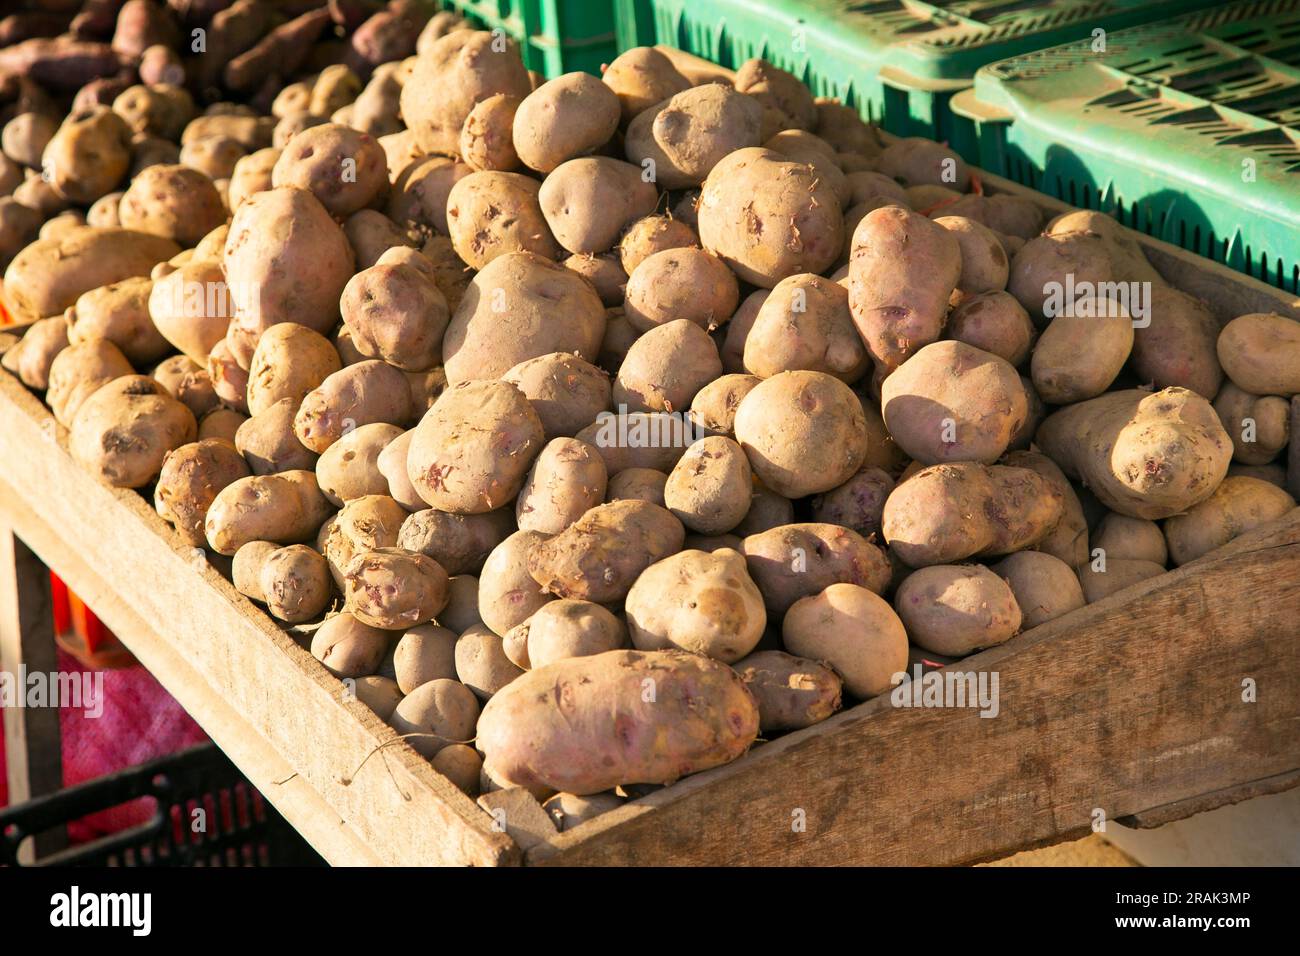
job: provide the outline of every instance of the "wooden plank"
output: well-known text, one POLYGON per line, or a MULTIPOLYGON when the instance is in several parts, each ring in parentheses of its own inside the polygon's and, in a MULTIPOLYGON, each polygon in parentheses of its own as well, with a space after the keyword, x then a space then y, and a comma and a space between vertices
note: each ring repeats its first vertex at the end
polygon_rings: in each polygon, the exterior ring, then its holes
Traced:
MULTIPOLYGON (((7 675, 17 694, 24 694, 23 674, 56 675, 58 667, 48 569, 14 533, 12 528, 0 521, 0 671, 7 675)), ((20 706, 2 708, 8 795, 12 805, 62 789, 60 710, 58 706, 34 707, 20 706)), ((66 844, 66 830, 60 827, 35 836, 29 844, 19 849, 20 862, 28 863, 62 849, 66 844)))
POLYGON ((1148 829, 1157 827, 1201 813, 1259 797, 1280 793, 1300 785, 1300 769, 1238 785, 1136 813, 1117 819, 1116 823, 1135 829, 1148 829))
POLYGON ((561 835, 526 854, 529 864, 966 864, 1086 833, 1099 812, 1110 821, 1257 779, 1300 771, 1300 512, 1299 508, 1280 521, 1247 536, 1208 557, 1050 622, 953 667, 999 675, 999 714, 983 719, 975 709, 900 708, 879 697, 816 726, 765 744, 733 764, 692 777, 561 835), (1243 701, 1243 680, 1256 681, 1257 701, 1243 701), (802 815, 806 832, 791 826, 802 815))
POLYGON ((274 753, 332 809, 331 827, 343 820, 376 860, 399 865, 453 864, 492 865, 516 863, 520 851, 506 835, 492 831, 490 818, 403 742, 362 703, 344 698, 343 685, 206 563, 203 553, 182 543, 138 493, 103 487, 74 463, 66 449, 66 435, 36 398, 7 373, 0 373, 0 461, 6 462, 0 510, 202 724, 214 726, 237 715, 244 727, 223 734, 229 755, 296 827, 313 829, 291 802, 283 806, 270 772, 274 753), (239 737, 265 741, 267 761, 247 763, 249 753, 240 754, 239 737))

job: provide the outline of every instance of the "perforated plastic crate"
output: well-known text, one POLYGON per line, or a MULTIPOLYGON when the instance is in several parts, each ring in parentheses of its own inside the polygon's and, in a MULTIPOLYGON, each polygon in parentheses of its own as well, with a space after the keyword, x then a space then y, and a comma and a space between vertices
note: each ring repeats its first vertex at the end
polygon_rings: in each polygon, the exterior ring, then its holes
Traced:
POLYGON ((1002 61, 979 70, 973 89, 953 100, 954 111, 970 121, 981 167, 1074 204, 1111 212, 1126 225, 1213 259, 1290 292, 1300 291, 1300 26, 1300 0, 1242 0, 1207 11, 1110 34, 1104 52, 1081 42, 1002 61))
POLYGON ((668 44, 731 68, 759 55, 801 77, 818 95, 835 96, 893 133, 950 139, 949 98, 969 86, 977 69, 994 60, 1092 35, 1094 29, 1114 30, 1210 5, 1213 0, 969 0, 925 3, 920 0, 763 0, 614 0, 619 51, 638 45, 668 44))
POLYGON ((477 26, 488 29, 500 29, 519 44, 525 66, 550 78, 569 72, 584 71, 599 75, 600 66, 616 57, 614 14, 610 0, 438 0, 443 8, 456 10, 477 26))

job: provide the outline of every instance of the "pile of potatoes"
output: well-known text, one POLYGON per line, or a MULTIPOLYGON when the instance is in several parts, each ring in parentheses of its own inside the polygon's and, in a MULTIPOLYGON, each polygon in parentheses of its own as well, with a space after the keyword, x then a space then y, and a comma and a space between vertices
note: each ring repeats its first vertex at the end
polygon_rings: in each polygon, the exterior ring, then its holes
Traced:
POLYGON ((941 666, 1190 561, 1294 507, 1300 476, 1300 323, 1276 314, 1223 316, 1163 280, 1124 229, 1093 211, 1045 218, 1033 201, 983 192, 978 177, 946 146, 920 139, 887 140, 850 110, 761 59, 727 75, 645 47, 624 52, 597 77, 577 72, 546 81, 526 70, 513 44, 421 3, 127 2, 86 2, 62 37, 27 39, 0 52, 5 107, 0 209, 5 305, 26 331, 8 341, 2 364, 46 398, 76 460, 108 484, 148 494, 181 539, 210 553, 238 590, 298 633, 322 665, 470 796, 527 790, 563 830, 657 786, 740 757, 757 740, 806 727, 890 689, 914 665, 941 666), (1112 298, 1055 310, 1050 289, 1067 282, 1149 283, 1150 313, 1139 321, 1112 298), (176 52, 197 23, 209 30, 208 52, 176 52))

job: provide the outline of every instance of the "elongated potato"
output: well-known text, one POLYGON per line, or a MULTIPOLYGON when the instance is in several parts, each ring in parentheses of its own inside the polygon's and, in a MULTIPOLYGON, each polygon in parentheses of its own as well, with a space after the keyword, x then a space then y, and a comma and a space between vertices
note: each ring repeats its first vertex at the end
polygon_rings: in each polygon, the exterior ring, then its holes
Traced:
POLYGON ((1038 550, 1056 557, 1075 569, 1087 562, 1089 555, 1089 524, 1079 497, 1070 481, 1053 461, 1041 453, 1028 450, 1018 450, 1009 453, 1002 461, 1002 465, 1025 468, 1036 473, 1060 494, 1063 506, 1062 516, 1056 527, 1033 546, 1038 550))
POLYGON ((607 478, 604 462, 595 448, 575 439, 557 438, 548 443, 537 457, 520 490, 516 502, 516 522, 521 529, 535 530, 550 534, 558 534, 579 518, 588 510, 604 501, 607 478))
POLYGON ((1162 564, 1144 560, 1114 558, 1103 562, 1093 561, 1076 568, 1084 595, 1088 603, 1093 603, 1142 581, 1165 574, 1167 568, 1162 564))
POLYGON ((1296 502, 1286 491, 1266 481, 1248 477, 1227 477, 1210 497, 1181 514, 1169 517, 1163 525, 1171 559, 1175 565, 1182 565, 1199 557, 1264 523, 1277 519, 1296 507, 1296 502))
POLYGON ((1157 390, 1173 386, 1186 388, 1212 400, 1219 391, 1224 375, 1215 349, 1220 327, 1213 314, 1205 304, 1184 292, 1162 284, 1152 283, 1149 304, 1148 322, 1135 325, 1131 359, 1133 369, 1142 383, 1151 383, 1157 390))
POLYGON ((581 795, 599 793, 621 785, 670 783, 684 775, 724 764, 742 755, 755 740, 759 726, 759 709, 740 678, 727 666, 693 654, 674 651, 613 651, 602 654, 565 659, 518 677, 488 702, 478 722, 476 746, 485 754, 484 773, 502 784, 523 786, 535 793, 562 791, 581 795))
POLYGON ((492 550, 483 564, 478 597, 478 610, 483 623, 497 634, 503 636, 530 617, 544 605, 553 599, 530 574, 531 557, 550 537, 539 532, 522 530, 509 535, 492 550))
POLYGON ((764 733, 800 729, 824 720, 840 708, 843 683, 838 675, 829 667, 817 662, 775 650, 754 652, 732 665, 757 701, 760 715, 760 728, 764 733))
POLYGON ((314 536, 330 510, 316 483, 314 474, 303 471, 292 471, 277 475, 253 476, 236 480, 219 492, 207 512, 204 528, 209 547, 220 554, 232 555, 248 541, 263 540, 286 545, 308 541, 314 536))
POLYGON ((855 698, 864 699, 886 692, 893 684, 895 675, 906 670, 908 659, 908 635, 901 620, 888 603, 866 588, 849 583, 837 583, 800 599, 791 606, 783 621, 782 634, 786 648, 793 654, 828 664, 843 680, 843 685, 855 698))
POLYGON ((1071 404, 1096 397, 1108 389, 1124 366, 1132 349, 1134 337, 1133 323, 1126 309, 1115 303, 1102 307, 1102 315, 1058 314, 1043 331, 1033 352, 1031 370, 1034 387, 1044 401, 1058 405, 1071 404))
POLYGON ((318 453, 322 453, 347 432, 360 426, 373 423, 404 424, 411 416, 411 394, 409 385, 399 370, 381 361, 369 360, 345 367, 329 375, 304 397, 294 418, 294 430, 300 442, 309 449, 318 453))

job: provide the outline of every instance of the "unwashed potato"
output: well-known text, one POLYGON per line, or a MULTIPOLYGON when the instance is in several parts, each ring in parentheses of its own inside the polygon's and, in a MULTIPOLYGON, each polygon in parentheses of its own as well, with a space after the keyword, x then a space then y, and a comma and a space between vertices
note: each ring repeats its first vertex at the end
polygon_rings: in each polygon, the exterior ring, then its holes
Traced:
POLYGON ((1255 313, 1236 317, 1224 327, 1217 341, 1218 357, 1224 371, 1238 388, 1255 395, 1294 395, 1300 393, 1300 322, 1275 314, 1255 313))
POLYGON ((549 441, 538 455, 518 494, 515 507, 517 525, 522 529, 539 531, 548 534, 558 534, 592 508, 604 501, 607 478, 604 462, 595 448, 575 439, 561 437, 549 441))
POLYGON ((439 614, 436 619, 439 624, 456 633, 461 633, 473 626, 483 624, 478 612, 478 597, 479 583, 477 578, 471 575, 457 575, 449 578, 449 593, 448 604, 439 614))
POLYGON ((251 475, 249 466, 230 442, 213 439, 201 439, 193 443, 182 445, 168 452, 164 458, 154 492, 155 507, 159 514, 176 528, 178 534, 190 545, 202 547, 205 543, 204 522, 208 509, 219 492, 234 481, 251 475))
POLYGON ((1184 387, 1212 400, 1219 391, 1223 375, 1215 347, 1221 326, 1206 305, 1192 296, 1170 286, 1152 282, 1146 321, 1135 324, 1131 361, 1133 369, 1142 383, 1151 383, 1156 390, 1174 386, 1184 387))
POLYGON ((1150 520, 1112 513, 1107 513, 1102 519, 1091 538, 1092 555, 1097 555, 1099 551, 1106 559, 1141 560, 1163 565, 1168 564, 1168 552, 1164 533, 1159 524, 1150 520))
POLYGON ((393 666, 397 683, 403 694, 408 694, 429 681, 440 679, 456 679, 455 649, 458 637, 451 629, 435 624, 423 624, 407 630, 398 641, 393 652, 393 666))
POLYGON ((355 556, 346 567, 344 578, 345 605, 358 620, 371 626, 392 630, 403 630, 429 622, 445 607, 448 597, 448 575, 437 562, 423 554, 390 548, 365 552, 355 556))
POLYGON ((518 97, 502 93, 498 93, 481 100, 472 109, 466 119, 460 135, 459 152, 465 163, 474 170, 490 170, 509 171, 518 167, 520 160, 513 142, 513 128, 514 118, 522 100, 518 97))
POLYGON ((643 261, 656 254, 671 249, 699 247, 698 235, 692 226, 668 215, 651 215, 638 220, 630 225, 619 242, 618 251, 623 270, 629 277, 643 261))
POLYGON ((994 462, 1004 453, 1028 414, 1026 393, 1013 366, 997 356, 956 341, 939 341, 919 349, 884 380, 881 391, 881 405, 885 424, 900 448, 916 461, 926 464, 960 461, 994 462))
POLYGON ((1078 578, 1071 567, 1059 559, 1039 551, 1022 551, 1008 556, 990 568, 1009 585, 1022 616, 1022 627, 1027 630, 1081 607, 1086 603, 1078 578))
POLYGON ((236 447, 248 462, 254 474, 264 475, 293 470, 315 470, 318 455, 303 445, 294 431, 294 420, 297 403, 293 398, 284 398, 249 418, 238 427, 234 440, 236 447))
POLYGON ((447 208, 450 191, 458 181, 474 172, 470 166, 444 156, 415 155, 402 162, 393 184, 386 211, 389 218, 400 225, 421 226, 445 237, 449 234, 447 208))
POLYGON ((1209 497, 1222 481, 1231 459, 1233 445, 1208 401, 1180 387, 1153 393, 1133 389, 1114 392, 1055 411, 1041 425, 1034 441, 1070 477, 1082 481, 1111 510, 1134 517, 1158 519, 1183 512, 1209 497))
POLYGON ((342 368, 338 352, 324 336, 298 323, 286 322, 271 327, 262 335, 254 352, 249 370, 247 401, 251 415, 258 415, 282 400, 289 399, 296 405, 309 393, 321 385, 327 377, 342 368))
POLYGON ((757 101, 721 84, 706 84, 677 93, 638 114, 629 124, 625 139, 625 152, 630 161, 648 170, 657 184, 664 189, 680 189, 701 184, 724 158, 745 147, 757 147, 762 140, 762 107, 757 101))
POLYGON ((51 368, 55 357, 69 346, 69 321, 64 315, 38 320, 29 327, 24 335, 3 354, 3 367, 17 375, 31 389, 44 390, 48 387, 51 368))
POLYGON ((457 678, 481 700, 486 701, 516 678, 523 674, 524 670, 511 661, 504 652, 502 637, 480 623, 469 628, 456 640, 454 651, 457 678))
POLYGON ((530 574, 531 557, 548 540, 548 536, 539 532, 522 530, 505 537, 490 553, 482 566, 478 599, 479 614, 484 624, 494 632, 503 636, 528 619, 545 604, 553 599, 530 574))
POLYGON ((644 651, 678 648, 731 664, 750 654, 764 633, 767 619, 762 596, 747 572, 744 556, 733 550, 724 549, 712 553, 688 549, 650 565, 638 578, 627 595, 625 605, 629 633, 633 646, 644 651))
POLYGON ((615 405, 632 411, 675 412, 687 409, 698 391, 722 373, 722 365, 713 341, 704 329, 688 319, 678 319, 651 329, 632 344, 613 381, 612 398, 615 405))
POLYGON ((995 233, 978 221, 961 216, 942 216, 934 219, 935 223, 944 227, 956 237, 960 249, 961 271, 956 288, 965 293, 974 294, 1000 291, 1005 289, 1009 272, 1009 262, 1006 251, 995 233))
POLYGON ((346 611, 328 618, 314 633, 311 642, 311 653, 336 678, 360 678, 375 674, 391 644, 391 632, 369 626, 356 619, 351 613, 346 611))
POLYGON ((1223 385, 1214 401, 1214 407, 1234 446, 1234 461, 1250 465, 1264 465, 1274 460, 1287 445, 1290 439, 1290 405, 1286 398, 1279 396, 1258 396, 1245 392, 1229 381, 1223 385))
POLYGON ((386 483, 387 493, 409 511, 413 512, 424 510, 427 503, 420 498, 409 478, 407 462, 410 441, 414 434, 413 429, 400 433, 385 444, 379 452, 375 462, 375 467, 386 483))
POLYGON ((826 373, 806 371, 782 372, 763 381, 744 397, 735 416, 735 435, 750 460, 751 467, 763 484, 787 498, 798 498, 827 491, 843 483, 859 469, 867 452, 868 439, 862 404, 844 383, 826 373))
POLYGON ((1054 317, 1039 338, 1033 352, 1031 370, 1035 390, 1045 402, 1060 405, 1071 404, 1096 397, 1108 389, 1125 365, 1132 349, 1134 334, 1133 322, 1126 309, 1114 302, 1099 302, 1099 314, 1061 314, 1054 317))
POLYGON ((433 509, 417 510, 403 519, 396 544, 404 549, 424 553, 438 561, 451 575, 477 574, 492 551, 515 530, 513 514, 509 508, 483 514, 459 515, 433 509))
POLYGON ((290 623, 299 623, 315 619, 325 610, 333 594, 332 583, 326 559, 307 545, 298 544, 276 549, 268 555, 262 565, 259 578, 259 588, 268 611, 275 619, 290 623))
POLYGON ((653 182, 645 178, 640 168, 609 156, 573 158, 561 164, 546 176, 538 194, 541 210, 556 241, 568 252, 593 254, 607 251, 614 246, 627 225, 653 213, 658 203, 658 194, 653 182))
POLYGON ((970 296, 964 296, 948 315, 945 334, 950 338, 998 356, 1013 366, 1020 367, 1029 356, 1036 334, 1036 329, 1028 314, 1015 298, 1005 291, 993 291, 970 296))
POLYGON ((665 249, 644 258, 629 275, 623 306, 627 319, 635 329, 644 333, 674 321, 687 320, 709 331, 725 323, 735 311, 739 301, 739 287, 731 270, 716 256, 695 247, 665 249))
POLYGON ((735 441, 722 435, 701 439, 690 446, 669 475, 663 490, 664 505, 691 531, 702 534, 721 534, 735 529, 750 511, 753 488, 752 472, 744 451, 735 441))
POLYGON ((123 227, 172 239, 184 248, 191 248, 208 233, 226 221, 226 210, 220 194, 210 178, 198 170, 180 165, 155 164, 141 171, 133 177, 118 206, 119 221, 123 227))
POLYGON ((186 355, 175 355, 158 364, 151 375, 175 397, 188 407, 199 420, 220 407, 220 401, 214 390, 212 381, 205 367, 200 366, 186 355))
POLYGON ((621 112, 620 101, 611 88, 589 73, 571 72, 546 82, 523 99, 515 113, 513 124, 513 142, 519 158, 526 166, 543 173, 550 173, 566 161, 592 153, 607 142, 618 128, 621 112))
POLYGON ((896 682, 895 676, 906 671, 908 660, 908 635, 903 623, 888 603, 866 588, 849 583, 836 583, 802 598, 791 606, 783 621, 782 634, 785 647, 792 654, 828 665, 843 681, 843 687, 856 698, 866 699, 888 691, 896 682))
POLYGON ((635 47, 622 53, 604 68, 602 79, 615 93, 619 100, 624 124, 651 107, 691 87, 691 82, 680 73, 669 58, 653 47, 635 47))
POLYGON ((645 501, 626 500, 603 504, 593 508, 558 535, 536 544, 527 556, 528 573, 542 589, 557 596, 606 603, 622 600, 643 571, 652 564, 680 551, 685 533, 681 523, 666 509, 645 501))
POLYGON ((76 346, 69 346, 59 350, 50 363, 46 399, 57 421, 70 428, 81 405, 95 392, 110 381, 132 374, 133 368, 117 347, 107 340, 95 339, 76 346))
POLYGON ((245 477, 234 481, 219 492, 206 513, 204 529, 209 547, 220 554, 232 555, 250 541, 270 541, 285 545, 310 540, 332 510, 317 486, 314 474, 306 471, 288 471, 281 474, 245 477))
POLYGON ((541 421, 546 438, 570 437, 595 420, 599 413, 608 409, 611 401, 611 388, 609 377, 594 365, 571 353, 556 352, 525 360, 501 375, 502 380, 516 386, 528 400, 541 421))
POLYGON ((848 291, 840 284, 816 275, 801 274, 782 279, 764 301, 745 341, 743 358, 745 370, 764 379, 784 371, 802 370, 824 372, 849 383, 859 380, 870 367, 870 358, 856 329, 849 308, 848 291))
POLYGON ((368 134, 339 124, 327 123, 302 130, 288 142, 274 164, 272 175, 272 188, 293 187, 311 191, 330 214, 337 217, 345 217, 382 199, 389 187, 385 154, 374 138, 368 134))
POLYGON ((170 395, 159 383, 146 376, 128 374, 103 385, 81 403, 71 423, 70 450, 75 460, 102 481, 115 487, 140 488, 158 478, 167 453, 197 438, 197 423, 189 409, 170 395))
POLYGON ((437 679, 416 688, 398 704, 389 720, 390 725, 418 752, 427 757, 436 757, 440 751, 452 745, 464 744, 474 739, 476 722, 479 717, 478 700, 470 689, 455 680, 437 679))
POLYGON ((519 173, 492 171, 471 172, 450 188, 446 209, 447 229, 457 255, 472 268, 481 270, 498 257, 511 253, 530 252, 552 262, 560 257, 563 250, 552 234, 543 212, 540 200, 540 184, 534 179, 519 173))
POLYGON ((417 244, 417 240, 410 230, 403 228, 376 209, 363 209, 354 213, 344 221, 344 233, 354 251, 358 271, 366 270, 376 265, 384 254, 399 247, 410 250, 417 244))
POLYGON ((1264 523, 1281 517, 1296 507, 1296 502, 1286 491, 1266 481, 1248 477, 1226 477, 1210 497, 1182 513, 1169 517, 1163 525, 1170 558, 1175 565, 1182 565, 1199 557, 1264 523))
POLYGON ((1116 559, 1089 562, 1076 569, 1087 602, 1091 604, 1142 581, 1165 574, 1167 569, 1163 564, 1137 559, 1116 559))
POLYGON ((563 265, 568 269, 584 277, 595 289, 603 304, 609 307, 620 306, 624 301, 628 278, 615 251, 599 255, 583 254, 574 254, 563 260, 563 265))
POLYGON ((899 586, 894 602, 911 641, 926 650, 952 657, 964 656, 976 650, 1005 642, 1021 629, 1022 613, 1010 584, 982 565, 935 565, 918 570, 907 576, 899 586))
POLYGON ((820 274, 832 267, 843 246, 843 214, 832 187, 818 179, 812 166, 788 160, 768 149, 737 149, 715 165, 704 183, 698 210, 699 234, 704 248, 719 256, 742 280, 769 290, 784 278, 802 273, 820 274))
POLYGON ((94 106, 89 109, 69 114, 48 142, 42 154, 41 166, 48 183, 59 196, 72 203, 87 206, 115 188, 127 174, 131 159, 131 129, 121 116, 106 106, 94 106))
POLYGON ((622 620, 604 607, 587 601, 563 599, 548 602, 511 633, 523 629, 522 661, 515 662, 526 669, 536 669, 570 657, 588 656, 627 646, 627 630, 622 620))
POLYGON ((610 478, 607 484, 606 500, 610 502, 621 500, 642 500, 664 506, 664 493, 668 475, 652 468, 626 468, 610 478))
POLYGON ((735 415, 742 400, 761 380, 758 376, 747 374, 725 374, 716 378, 697 392, 691 404, 689 415, 691 421, 710 435, 733 436, 735 415))
POLYGON ((378 469, 378 458, 385 447, 404 433, 399 426, 383 423, 371 423, 349 432, 328 448, 317 461, 315 470, 322 493, 335 506, 341 507, 346 501, 368 495, 389 495, 388 482, 378 469))
POLYGON ((317 547, 325 556, 337 584, 342 590, 347 569, 358 554, 397 547, 401 530, 407 514, 396 501, 386 495, 370 495, 348 501, 337 514, 322 525, 317 536, 317 547))
POLYGON ((1049 480, 1026 468, 1000 465, 990 466, 969 462, 927 467, 899 482, 886 501, 882 516, 882 531, 892 554, 913 568, 957 562, 973 557, 1007 554, 1033 547, 1055 528, 1064 513, 1063 495, 1049 480))
POLYGON ((411 388, 398 369, 381 361, 371 360, 347 366, 329 375, 303 398, 294 419, 294 429, 299 441, 310 450, 321 453, 350 430, 371 423, 403 424, 411 417, 411 388))
POLYGON ((829 666, 772 649, 753 653, 732 665, 758 703, 760 717, 760 730, 766 733, 800 729, 826 719, 840 708, 843 682, 829 666))
POLYGON ((558 793, 544 801, 543 807, 555 823, 557 831, 566 832, 602 814, 618 808, 625 802, 623 798, 611 793, 582 796, 564 793, 558 793))
POLYGON ((406 371, 426 371, 441 363, 443 337, 450 317, 445 298, 435 280, 432 264, 418 252, 404 248, 385 251, 374 265, 356 274, 345 287, 340 304, 343 319, 359 352, 366 357, 379 359, 406 371))
POLYGON ((769 613, 783 615, 797 600, 816 594, 836 583, 853 584, 881 594, 891 582, 892 570, 884 552, 851 530, 833 525, 814 523, 797 523, 778 527, 744 538, 740 550, 745 557, 750 576, 758 585, 769 613))
POLYGON ((895 482, 888 472, 874 466, 865 467, 843 484, 815 497, 811 503, 811 515, 816 522, 839 525, 852 530, 866 538, 879 537, 881 530, 881 521, 885 502, 895 486, 895 482))
POLYGON ((92 339, 106 339, 116 345, 133 366, 139 367, 154 364, 170 352, 170 344, 159 332, 150 318, 149 305, 152 282, 145 277, 133 277, 95 289, 80 296, 67 315, 67 342, 74 345, 92 339))

